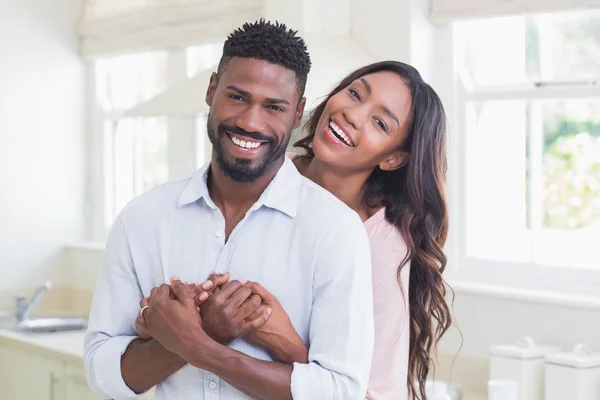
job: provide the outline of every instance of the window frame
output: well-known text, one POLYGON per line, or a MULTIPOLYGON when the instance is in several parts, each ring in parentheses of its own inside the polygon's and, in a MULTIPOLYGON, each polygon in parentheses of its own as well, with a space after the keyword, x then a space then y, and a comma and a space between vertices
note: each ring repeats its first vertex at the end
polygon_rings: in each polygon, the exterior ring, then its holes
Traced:
POLYGON ((471 101, 506 100, 512 99, 533 100, 590 97, 600 98, 600 86, 569 85, 536 87, 532 85, 481 87, 475 89, 462 74, 461 68, 465 49, 460 30, 454 23, 438 28, 436 44, 438 60, 435 71, 434 84, 444 103, 448 120, 448 189, 450 224, 449 238, 445 247, 448 257, 446 280, 454 291, 466 294, 490 296, 514 301, 523 300, 536 303, 566 305, 600 310, 600 259, 596 269, 546 265, 529 262, 513 262, 471 257, 466 254, 466 185, 466 106, 471 101))

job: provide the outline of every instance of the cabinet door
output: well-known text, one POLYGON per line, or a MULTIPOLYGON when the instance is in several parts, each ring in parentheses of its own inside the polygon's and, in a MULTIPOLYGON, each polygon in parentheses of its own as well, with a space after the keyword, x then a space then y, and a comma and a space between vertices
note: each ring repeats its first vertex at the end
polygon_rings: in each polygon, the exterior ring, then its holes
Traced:
POLYGON ((101 398, 94 393, 89 387, 85 375, 83 368, 83 366, 70 364, 66 364, 65 369, 65 400, 97 400, 101 398))
MULTIPOLYGON (((65 385, 65 400, 98 400, 102 398, 97 395, 90 389, 85 376, 83 365, 78 365, 69 363, 65 365, 65 376, 64 381, 65 385)), ((150 400, 154 399, 154 388, 139 399, 141 400, 150 400)))
POLYGON ((60 400, 64 399, 63 365, 61 361, 44 357, 31 351, 5 346, 0 346, 0 398, 15 400, 60 400))

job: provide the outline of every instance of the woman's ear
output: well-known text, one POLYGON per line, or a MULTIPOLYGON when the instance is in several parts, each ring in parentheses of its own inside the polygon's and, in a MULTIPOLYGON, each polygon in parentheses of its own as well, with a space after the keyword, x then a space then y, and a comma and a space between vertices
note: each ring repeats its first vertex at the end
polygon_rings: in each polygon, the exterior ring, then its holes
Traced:
POLYGON ((400 151, 393 154, 378 165, 380 169, 386 171, 392 171, 400 168, 404 166, 408 163, 410 155, 409 152, 400 151))

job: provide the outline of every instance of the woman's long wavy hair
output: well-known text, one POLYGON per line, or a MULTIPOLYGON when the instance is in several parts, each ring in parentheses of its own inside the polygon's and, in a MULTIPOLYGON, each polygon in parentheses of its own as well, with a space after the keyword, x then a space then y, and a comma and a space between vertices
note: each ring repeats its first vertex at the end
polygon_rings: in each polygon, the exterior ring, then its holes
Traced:
POLYGON ((397 277, 400 282, 400 271, 409 261, 411 266, 409 286, 410 339, 408 378, 407 385, 412 398, 425 400, 425 382, 433 363, 432 352, 442 336, 452 324, 451 312, 445 298, 446 286, 442 276, 448 260, 443 250, 448 230, 448 215, 445 194, 445 178, 447 166, 446 145, 446 118, 442 102, 436 93, 422 78, 417 70, 409 65, 394 61, 385 61, 372 64, 356 70, 340 82, 312 113, 306 125, 307 136, 295 143, 296 147, 303 148, 310 159, 314 157, 312 144, 319 120, 330 98, 344 89, 360 77, 382 71, 389 71, 397 74, 409 88, 412 99, 407 139, 401 146, 401 150, 410 152, 408 164, 394 171, 384 171, 376 167, 368 178, 364 192, 364 202, 371 207, 386 207, 385 218, 399 228, 406 242, 408 250, 407 255, 398 268, 397 277))

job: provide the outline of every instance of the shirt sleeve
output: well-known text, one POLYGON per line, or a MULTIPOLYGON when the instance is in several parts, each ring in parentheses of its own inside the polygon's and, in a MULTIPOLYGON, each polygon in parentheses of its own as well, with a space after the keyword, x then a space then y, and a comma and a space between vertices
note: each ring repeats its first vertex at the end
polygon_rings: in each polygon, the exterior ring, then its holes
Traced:
POLYGON ((364 226, 356 214, 352 214, 339 222, 319 243, 313 286, 313 301, 309 332, 309 347, 308 364, 294 363, 291 381, 291 390, 293 398, 298 400, 311 399, 364 399, 368 381, 374 342, 373 303, 369 241, 364 226))
POLYGON ((86 377, 89 385, 94 392, 106 399, 123 399, 136 398, 144 394, 137 394, 130 389, 123 380, 121 372, 121 357, 131 342, 138 338, 135 328, 135 320, 139 311, 139 302, 143 297, 135 272, 122 215, 115 222, 107 241, 104 256, 103 264, 99 274, 92 305, 84 345, 84 362, 86 377))

